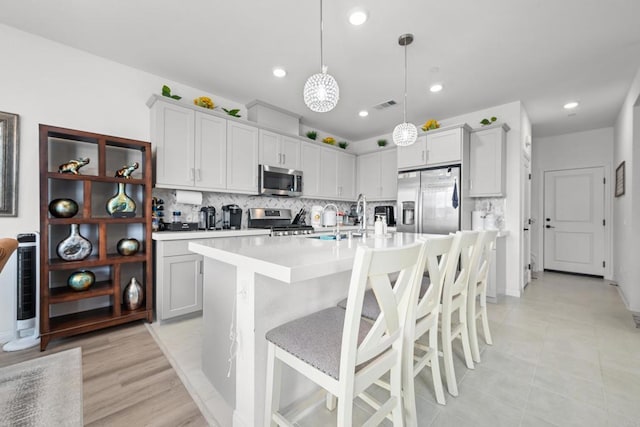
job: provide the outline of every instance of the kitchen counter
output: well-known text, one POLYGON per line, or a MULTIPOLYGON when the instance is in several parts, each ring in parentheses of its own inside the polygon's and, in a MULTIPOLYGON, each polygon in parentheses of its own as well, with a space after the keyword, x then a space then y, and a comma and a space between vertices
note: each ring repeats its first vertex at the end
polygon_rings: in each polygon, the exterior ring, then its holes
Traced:
POLYGON ((240 230, 213 230, 207 231, 203 230, 191 231, 160 231, 152 233, 152 239, 158 241, 184 240, 195 239, 202 239, 245 236, 262 235, 269 235, 270 231, 267 229, 242 229, 240 230))
MULTIPOLYGON (((347 295, 352 266, 357 247, 361 245, 378 248, 402 247, 414 243, 418 237, 441 237, 408 233, 390 233, 384 237, 351 238, 338 241, 296 236, 269 237, 265 236, 251 236, 191 241, 188 246, 190 250, 204 257, 203 322, 205 326, 203 333, 202 368, 207 377, 233 410, 233 426, 247 427, 263 425, 267 351, 265 336, 267 331, 288 321, 335 305, 347 295)), ((285 406, 314 390, 314 385, 288 373, 283 378, 281 405, 285 406)))

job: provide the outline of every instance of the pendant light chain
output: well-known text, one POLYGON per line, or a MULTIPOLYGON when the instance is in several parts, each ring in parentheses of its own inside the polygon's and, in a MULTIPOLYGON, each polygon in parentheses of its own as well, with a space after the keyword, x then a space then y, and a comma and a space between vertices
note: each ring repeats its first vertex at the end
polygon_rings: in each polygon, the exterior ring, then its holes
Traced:
POLYGON ((407 104, 408 72, 407 45, 413 42, 413 35, 408 33, 400 36, 398 41, 400 45, 404 47, 404 91, 403 114, 403 122, 395 127, 392 135, 394 143, 399 146, 407 146, 415 143, 417 136, 417 128, 412 123, 408 123, 406 117, 407 104))

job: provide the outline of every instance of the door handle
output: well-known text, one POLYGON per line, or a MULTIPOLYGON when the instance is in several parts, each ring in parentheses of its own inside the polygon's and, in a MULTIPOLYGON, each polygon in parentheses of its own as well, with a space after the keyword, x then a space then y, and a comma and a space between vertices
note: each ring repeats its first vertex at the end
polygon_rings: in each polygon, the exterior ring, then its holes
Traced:
POLYGON ((546 228, 555 228, 555 227, 550 225, 546 225, 546 228))

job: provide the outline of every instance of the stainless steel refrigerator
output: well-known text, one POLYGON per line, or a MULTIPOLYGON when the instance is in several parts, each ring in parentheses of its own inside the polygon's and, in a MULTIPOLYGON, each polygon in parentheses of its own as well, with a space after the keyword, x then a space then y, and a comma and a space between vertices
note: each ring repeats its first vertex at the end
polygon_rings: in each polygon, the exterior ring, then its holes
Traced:
POLYGON ((398 180, 398 196, 397 200, 398 206, 397 231, 406 232, 444 234, 457 231, 461 228, 461 205, 462 201, 460 183, 460 165, 454 165, 441 168, 399 173, 398 180))

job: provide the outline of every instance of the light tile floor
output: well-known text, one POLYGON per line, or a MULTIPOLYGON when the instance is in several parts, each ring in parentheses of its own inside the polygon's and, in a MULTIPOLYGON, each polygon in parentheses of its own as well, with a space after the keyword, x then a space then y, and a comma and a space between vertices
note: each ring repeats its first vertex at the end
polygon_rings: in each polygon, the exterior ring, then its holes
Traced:
MULTIPOLYGON (((419 426, 640 426, 640 330, 635 328, 631 313, 625 309, 616 287, 598 279, 547 272, 532 281, 526 289, 522 298, 505 298, 498 304, 488 304, 494 346, 482 346, 482 362, 473 370, 467 370, 463 364, 461 345, 456 348, 456 372, 459 385, 459 397, 447 396, 447 406, 435 404, 428 369, 417 379, 416 388, 419 426)), ((231 426, 231 410, 200 371, 201 334, 202 326, 201 317, 161 324, 153 324, 150 328, 211 425, 231 426)), ((334 415, 319 405, 313 413, 298 421, 299 426, 329 426, 334 415)), ((356 402, 356 426, 364 420, 369 410, 363 402, 356 402)))

